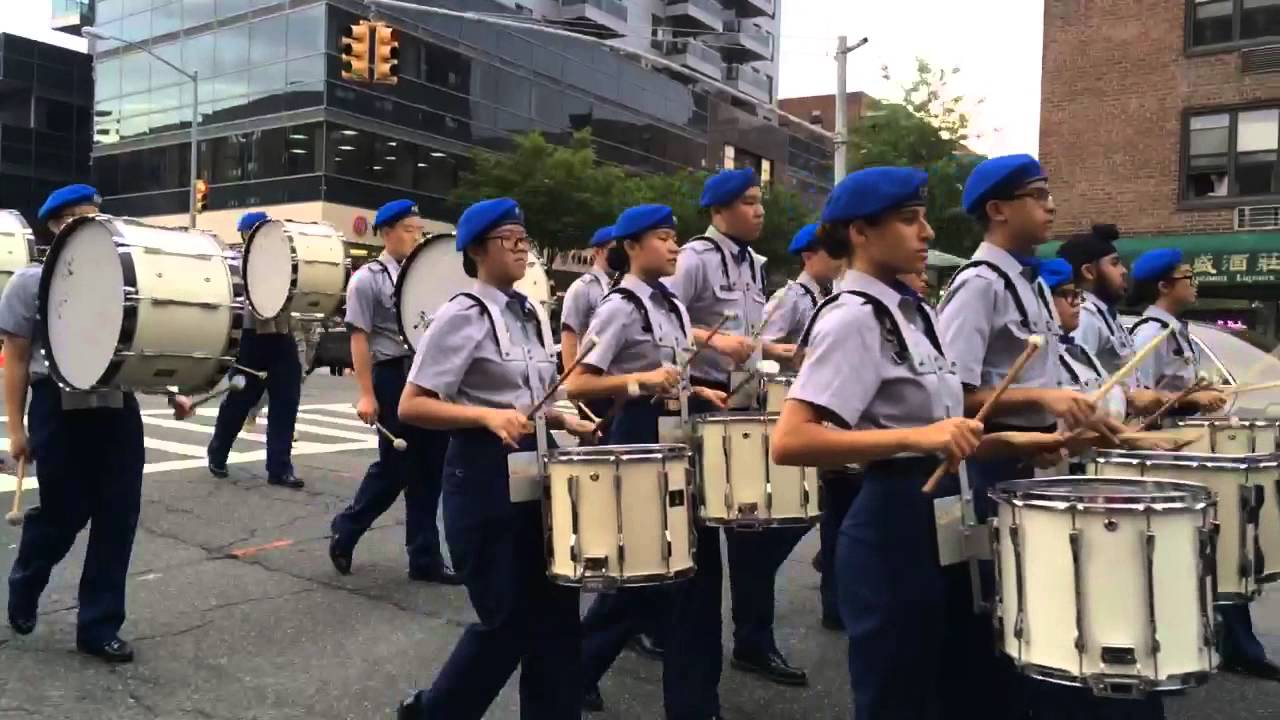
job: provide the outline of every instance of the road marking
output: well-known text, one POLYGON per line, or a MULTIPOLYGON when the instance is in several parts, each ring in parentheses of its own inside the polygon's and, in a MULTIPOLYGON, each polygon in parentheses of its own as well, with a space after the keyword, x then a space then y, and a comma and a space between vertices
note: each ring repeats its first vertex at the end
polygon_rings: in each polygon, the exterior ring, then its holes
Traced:
POLYGON ((175 442, 149 437, 144 435, 144 448, 162 451, 168 453, 193 457, 206 457, 207 449, 203 446, 175 442))
POLYGON ((232 550, 227 553, 227 557, 239 559, 243 559, 251 556, 263 551, 288 547, 293 544, 293 540, 289 539, 282 539, 262 545, 232 550))

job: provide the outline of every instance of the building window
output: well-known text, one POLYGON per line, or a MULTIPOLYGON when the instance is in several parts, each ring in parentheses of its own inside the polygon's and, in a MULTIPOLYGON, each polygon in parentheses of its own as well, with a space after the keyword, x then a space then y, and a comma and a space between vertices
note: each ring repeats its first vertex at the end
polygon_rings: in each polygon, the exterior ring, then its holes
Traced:
POLYGON ((1188 14, 1189 47, 1200 47, 1265 38, 1280 38, 1280 0, 1188 0, 1188 14))
POLYGON ((1184 197, 1190 200, 1203 198, 1264 196, 1280 194, 1280 163, 1277 158, 1280 147, 1280 108, 1270 107, 1193 115, 1188 118, 1185 163, 1186 173, 1184 197))

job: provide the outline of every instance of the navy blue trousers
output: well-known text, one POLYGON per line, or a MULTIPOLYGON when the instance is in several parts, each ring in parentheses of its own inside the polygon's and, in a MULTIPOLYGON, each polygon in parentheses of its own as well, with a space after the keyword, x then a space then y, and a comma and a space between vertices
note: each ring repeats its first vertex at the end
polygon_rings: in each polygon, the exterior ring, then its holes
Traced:
POLYGON ((820 593, 823 619, 836 619, 840 618, 835 567, 836 550, 841 526, 861 487, 862 477, 860 472, 828 471, 821 474, 823 509, 819 528, 820 536, 819 563, 821 567, 820 593))
POLYGON ((377 363, 372 370, 375 396, 379 407, 378 421, 393 435, 406 441, 406 451, 397 451, 383 433, 378 433, 378 459, 369 466, 351 504, 333 519, 331 527, 340 551, 350 554, 362 536, 403 492, 406 509, 406 541, 410 570, 416 573, 433 574, 443 567, 437 516, 441 493, 441 481, 449 435, 446 431, 426 430, 399 421, 398 409, 407 374, 408 358, 377 363))
POLYGON ((1266 651, 1254 632, 1249 605, 1245 604, 1220 605, 1216 608, 1222 626, 1221 635, 1220 652, 1224 663, 1238 662, 1255 663, 1266 661, 1266 651))
POLYGON ((259 334, 247 329, 243 332, 237 363, 251 369, 267 372, 265 381, 250 373, 240 373, 246 380, 245 389, 227 393, 220 406, 213 435, 208 448, 209 460, 215 464, 224 465, 234 442, 250 412, 260 399, 264 391, 268 393, 268 415, 266 468, 270 477, 287 477, 293 473, 291 457, 294 430, 300 401, 302 371, 295 342, 290 334, 259 334))
POLYGON ((524 720, 580 720, 582 697, 578 589, 554 584, 546 576, 547 565, 541 503, 510 503, 506 451, 496 436, 484 429, 452 432, 446 457, 443 492, 445 533, 456 570, 462 578, 479 621, 467 627, 430 689, 419 694, 418 702, 428 720, 480 720, 518 666, 520 670, 520 717, 524 720))
POLYGON ((86 524, 91 528, 79 588, 77 640, 87 644, 101 644, 115 638, 125 619, 125 586, 139 515, 144 456, 142 423, 135 397, 126 393, 123 407, 62 411, 60 390, 47 378, 32 385, 28 417, 29 443, 38 468, 40 505, 27 511, 16 558, 9 577, 9 604, 22 615, 34 615, 53 567, 63 559, 86 524))

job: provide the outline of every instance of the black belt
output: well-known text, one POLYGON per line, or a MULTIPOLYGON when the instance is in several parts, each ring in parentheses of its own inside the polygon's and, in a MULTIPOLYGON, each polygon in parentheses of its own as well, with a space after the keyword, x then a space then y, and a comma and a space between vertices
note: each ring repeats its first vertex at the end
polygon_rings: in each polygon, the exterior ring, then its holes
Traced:
POLYGON ((984 433, 1011 432, 1025 432, 1052 433, 1057 431, 1057 425, 1053 424, 1042 426, 1019 426, 1006 423, 991 421, 987 421, 984 425, 984 433))
POLYGON ((412 360, 412 355, 406 355, 393 358, 390 358, 374 362, 373 367, 393 367, 407 369, 412 360))

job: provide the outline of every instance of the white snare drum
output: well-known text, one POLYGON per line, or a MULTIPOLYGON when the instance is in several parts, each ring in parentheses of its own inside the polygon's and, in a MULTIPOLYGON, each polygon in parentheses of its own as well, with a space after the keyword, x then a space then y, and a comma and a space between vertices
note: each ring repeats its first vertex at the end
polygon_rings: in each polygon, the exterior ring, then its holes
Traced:
POLYGON ((1203 684, 1216 665, 1212 602, 1213 499, 1208 489, 1189 483, 1125 478, 1068 476, 1001 483, 991 494, 998 506, 992 529, 997 586, 993 617, 1001 646, 1024 674, 1051 682, 1088 687, 1099 696, 1139 697, 1150 691, 1176 690, 1203 684))
POLYGON ((308 223, 286 220, 269 220, 258 224, 244 242, 242 263, 247 303, 254 315, 262 319, 270 319, 287 310, 290 314, 320 318, 331 317, 341 303, 349 271, 343 235, 328 223, 308 223))
POLYGON ((769 436, 777 422, 777 414, 741 413, 715 413, 695 416, 694 433, 697 448, 699 519, 708 525, 752 529, 770 527, 813 525, 820 519, 819 485, 816 468, 775 465, 770 458, 769 436))
MULTIPOLYGON (((1090 472, 1101 475, 1163 479, 1190 482, 1205 486, 1215 493, 1218 500, 1217 515, 1220 531, 1216 554, 1216 602, 1224 604, 1250 602, 1261 593, 1261 576, 1276 572, 1280 549, 1264 548, 1261 527, 1267 483, 1273 487, 1280 470, 1280 458, 1269 455, 1209 455, 1183 452, 1099 451, 1090 472), (1270 569, 1263 566, 1270 556, 1270 569)), ((1280 529, 1268 521, 1268 538, 1280 534, 1280 529)))
POLYGON ((0 209, 0 293, 17 271, 29 265, 32 261, 32 253, 34 249, 34 235, 20 213, 15 210, 0 209))
POLYGON ((172 385, 185 390, 205 389, 216 383, 233 361, 238 344, 241 316, 239 286, 215 236, 194 229, 153 227, 132 219, 98 215, 73 219, 55 238, 43 267, 39 298, 39 316, 45 340, 43 348, 53 378, 66 389, 81 391, 109 387, 145 391, 162 391, 172 385))
POLYGON ((1280 423, 1274 420, 1246 420, 1224 417, 1177 418, 1175 425, 1178 431, 1196 440, 1183 451, 1230 455, 1273 454, 1277 452, 1277 437, 1280 432, 1280 423))
POLYGON ((621 445, 571 448, 551 451, 548 463, 549 552, 548 575, 555 582, 591 590, 612 590, 618 587, 666 583, 689 577, 695 569, 690 474, 690 449, 683 445, 621 445))
POLYGON ((765 409, 767 413, 776 414, 780 413, 786 397, 797 376, 793 374, 784 374, 764 378, 765 409))

